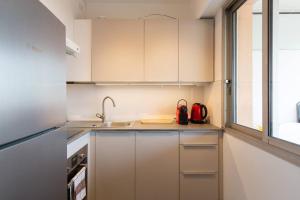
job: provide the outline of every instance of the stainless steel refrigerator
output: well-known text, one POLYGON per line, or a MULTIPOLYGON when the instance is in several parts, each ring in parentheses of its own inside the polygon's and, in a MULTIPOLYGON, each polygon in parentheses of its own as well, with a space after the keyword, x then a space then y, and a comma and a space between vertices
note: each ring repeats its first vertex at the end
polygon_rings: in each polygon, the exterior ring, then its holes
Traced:
POLYGON ((66 136, 63 130, 59 128, 66 120, 65 102, 66 97, 65 34, 65 27, 54 15, 37 0, 0 0, 0 200, 65 200, 67 188, 66 183, 66 136))

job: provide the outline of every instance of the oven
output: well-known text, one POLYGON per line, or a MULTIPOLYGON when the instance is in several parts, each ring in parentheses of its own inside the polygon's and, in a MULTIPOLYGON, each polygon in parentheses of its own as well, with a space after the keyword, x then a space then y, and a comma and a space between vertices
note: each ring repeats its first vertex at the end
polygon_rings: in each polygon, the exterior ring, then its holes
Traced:
POLYGON ((80 149, 73 155, 67 160, 67 171, 68 191, 68 200, 74 200, 79 199, 86 200, 87 198, 87 183, 88 165, 88 146, 86 145, 80 149))

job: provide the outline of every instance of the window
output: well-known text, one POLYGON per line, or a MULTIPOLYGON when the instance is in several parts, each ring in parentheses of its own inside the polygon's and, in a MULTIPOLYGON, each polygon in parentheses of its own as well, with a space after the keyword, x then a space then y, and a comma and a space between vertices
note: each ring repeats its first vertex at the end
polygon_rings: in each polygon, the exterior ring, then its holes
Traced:
POLYGON ((262 1, 248 0, 246 1, 241 1, 240 5, 232 12, 232 20, 233 24, 232 28, 233 34, 232 33, 233 47, 233 59, 232 66, 233 64, 232 75, 233 86, 232 105, 233 109, 232 116, 233 123, 237 125, 260 131, 262 130, 262 55, 262 1))
POLYGON ((273 147, 275 146, 293 153, 300 156, 300 0, 236 0, 226 9, 227 19, 227 34, 226 43, 227 49, 226 53, 227 63, 226 71, 227 79, 233 82, 227 81, 227 98, 226 117, 227 127, 235 129, 240 132, 252 135, 273 147))
POLYGON ((300 144, 300 66, 300 0, 272 0, 272 29, 271 33, 272 40, 270 78, 270 119, 270 134, 272 137, 287 141, 291 143, 300 144))

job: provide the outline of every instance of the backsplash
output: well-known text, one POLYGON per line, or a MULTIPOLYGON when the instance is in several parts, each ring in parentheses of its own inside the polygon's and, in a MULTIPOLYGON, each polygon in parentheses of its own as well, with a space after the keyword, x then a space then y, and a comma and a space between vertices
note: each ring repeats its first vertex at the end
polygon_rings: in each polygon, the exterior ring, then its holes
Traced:
POLYGON ((204 102, 203 87, 189 86, 107 86, 85 85, 75 85, 67 85, 67 116, 69 121, 76 120, 93 120, 98 119, 94 116, 97 112, 102 113, 102 101, 104 97, 109 96, 115 100, 116 105, 115 109, 110 101, 106 101, 106 112, 107 120, 134 120, 164 115, 167 116, 175 117, 177 100, 184 98, 187 100, 190 108, 194 102, 204 102))

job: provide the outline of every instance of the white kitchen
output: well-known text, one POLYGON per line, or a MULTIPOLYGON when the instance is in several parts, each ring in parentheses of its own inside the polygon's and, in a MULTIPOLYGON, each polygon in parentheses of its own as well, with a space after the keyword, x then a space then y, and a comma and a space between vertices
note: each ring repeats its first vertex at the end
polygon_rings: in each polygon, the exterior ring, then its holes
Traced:
POLYGON ((299 182, 300 178, 300 84, 298 76, 300 69, 300 3, 296 0, 9 0, 0 0, 0 75, 0 116, 0 200, 34 200, 300 200, 299 182))

